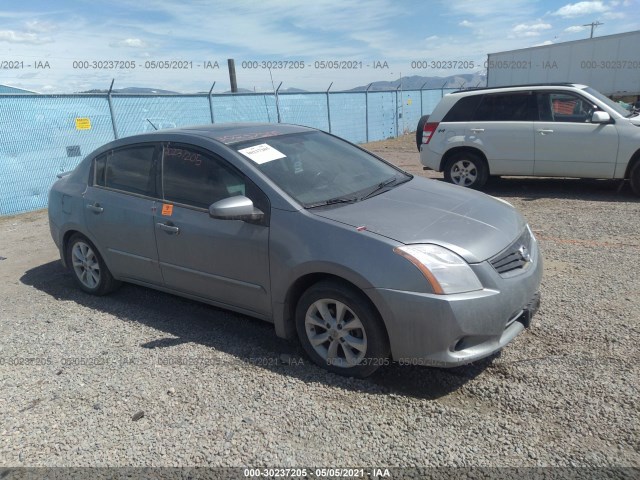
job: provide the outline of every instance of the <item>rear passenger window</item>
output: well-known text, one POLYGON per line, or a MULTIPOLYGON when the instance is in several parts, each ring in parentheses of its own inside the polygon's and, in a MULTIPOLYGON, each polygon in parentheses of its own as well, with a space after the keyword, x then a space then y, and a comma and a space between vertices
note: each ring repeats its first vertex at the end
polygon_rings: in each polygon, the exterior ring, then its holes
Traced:
POLYGON ((538 109, 535 95, 530 92, 512 94, 493 94, 484 96, 473 118, 474 121, 529 121, 538 120, 538 109))
POLYGON ((246 195, 246 188, 244 176, 235 170, 222 159, 214 156, 213 154, 190 147, 178 145, 169 145, 164 148, 163 155, 163 192, 165 200, 206 209, 212 204, 222 199, 237 195, 246 195))
POLYGON ((445 116, 441 122, 466 122, 471 120, 482 98, 482 95, 475 95, 473 96, 463 97, 455 104, 453 106, 445 116))
POLYGON ((95 173, 95 185, 131 193, 148 196, 156 196, 154 160, 155 145, 128 147, 113 151, 96 158, 94 167, 95 173))

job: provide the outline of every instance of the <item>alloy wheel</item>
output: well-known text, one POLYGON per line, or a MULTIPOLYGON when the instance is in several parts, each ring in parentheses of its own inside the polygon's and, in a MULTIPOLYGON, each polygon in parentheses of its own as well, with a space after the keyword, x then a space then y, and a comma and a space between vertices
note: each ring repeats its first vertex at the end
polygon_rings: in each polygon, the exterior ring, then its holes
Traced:
POLYGON ((100 266, 97 256, 89 245, 81 241, 77 241, 72 247, 71 258, 74 272, 81 283, 86 287, 90 289, 94 289, 100 284, 100 266))
POLYGON ((345 304, 333 299, 320 299, 311 304, 306 313, 304 323, 307 337, 311 345, 318 355, 329 365, 344 368, 354 367, 362 361, 367 352, 367 336, 364 326, 356 314, 345 304))

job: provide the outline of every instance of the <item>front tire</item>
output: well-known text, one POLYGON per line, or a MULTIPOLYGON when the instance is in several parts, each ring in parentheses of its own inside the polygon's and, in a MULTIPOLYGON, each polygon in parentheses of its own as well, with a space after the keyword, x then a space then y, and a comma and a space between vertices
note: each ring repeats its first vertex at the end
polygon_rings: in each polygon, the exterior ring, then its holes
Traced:
POLYGON ((487 181, 489 174, 485 161, 479 156, 473 152, 463 151, 455 154, 447 160, 444 169, 444 177, 446 181, 461 186, 476 189, 481 188, 487 181))
POLYGON ((107 294, 119 287, 120 283, 114 279, 98 251, 91 241, 81 234, 74 234, 68 241, 66 249, 66 256, 67 264, 78 287, 87 293, 100 296, 107 294))
POLYGON ((630 175, 630 184, 633 191, 637 196, 640 196, 640 161, 637 161, 631 170, 630 175))
POLYGON ((303 348, 311 359, 320 366, 336 374, 364 378, 375 372, 381 366, 389 363, 389 348, 385 330, 378 314, 362 294, 351 287, 332 281, 322 281, 312 286, 303 294, 298 302, 295 315, 297 333, 303 348))

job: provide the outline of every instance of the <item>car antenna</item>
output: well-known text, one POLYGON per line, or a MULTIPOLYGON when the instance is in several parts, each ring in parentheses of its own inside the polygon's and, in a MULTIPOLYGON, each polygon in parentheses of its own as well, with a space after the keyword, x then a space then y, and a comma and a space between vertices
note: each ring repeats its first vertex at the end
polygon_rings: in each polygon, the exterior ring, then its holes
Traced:
POLYGON ((156 130, 157 132, 158 128, 147 118, 146 120, 151 124, 155 131, 156 130))

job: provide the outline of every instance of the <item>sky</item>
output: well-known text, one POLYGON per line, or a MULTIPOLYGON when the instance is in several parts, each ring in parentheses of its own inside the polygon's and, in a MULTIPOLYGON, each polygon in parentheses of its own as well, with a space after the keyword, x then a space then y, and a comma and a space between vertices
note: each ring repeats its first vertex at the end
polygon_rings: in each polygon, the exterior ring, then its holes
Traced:
POLYGON ((229 3, 216 0, 55 0, 0 0, 0 83, 44 93, 66 93, 108 88, 114 78, 114 88, 145 87, 185 92, 224 91, 230 87, 227 59, 234 58, 238 87, 259 91, 270 91, 282 82, 282 88, 299 88, 311 91, 344 90, 375 81, 393 81, 411 75, 444 76, 485 71, 486 54, 587 38, 591 29, 582 25, 598 21, 594 37, 640 30, 640 0, 578 1, 468 0, 235 0, 229 3))

